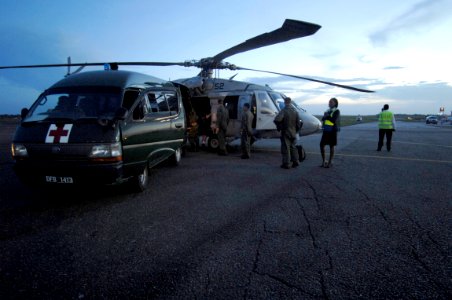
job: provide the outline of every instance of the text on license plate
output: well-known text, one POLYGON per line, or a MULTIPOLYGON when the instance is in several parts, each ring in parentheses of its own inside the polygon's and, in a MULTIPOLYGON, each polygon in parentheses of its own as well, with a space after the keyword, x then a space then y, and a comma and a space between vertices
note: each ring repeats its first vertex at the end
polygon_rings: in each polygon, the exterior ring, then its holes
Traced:
POLYGON ((68 177, 52 176, 46 176, 46 182, 49 183, 58 183, 67 184, 71 184, 73 183, 73 179, 72 177, 68 177))

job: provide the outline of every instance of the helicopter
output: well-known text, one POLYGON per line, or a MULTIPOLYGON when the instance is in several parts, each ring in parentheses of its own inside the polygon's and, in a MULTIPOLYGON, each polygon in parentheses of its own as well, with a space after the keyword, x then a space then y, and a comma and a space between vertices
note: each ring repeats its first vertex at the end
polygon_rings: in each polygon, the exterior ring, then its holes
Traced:
MULTIPOLYGON (((279 137, 279 133, 273 121, 275 117, 283 107, 284 100, 287 96, 266 86, 234 80, 235 75, 227 80, 213 76, 215 70, 251 71, 278 75, 301 79, 361 92, 369 93, 374 92, 369 90, 306 77, 270 71, 242 67, 223 61, 228 57, 251 50, 284 42, 294 39, 314 35, 322 26, 312 23, 290 19, 286 19, 281 27, 273 31, 259 35, 213 56, 196 60, 189 60, 182 62, 144 62, 72 63, 69 58, 67 64, 53 64, 10 66, 0 66, 0 69, 68 67, 67 77, 80 72, 83 68, 93 66, 104 66, 105 70, 115 71, 121 66, 172 66, 195 67, 201 69, 198 75, 193 77, 171 81, 175 85, 180 88, 186 115, 187 123, 192 112, 200 117, 209 115, 210 119, 210 127, 206 142, 210 149, 216 149, 218 145, 218 140, 215 134, 216 120, 216 111, 219 99, 223 100, 224 105, 229 111, 230 120, 226 136, 229 142, 240 137, 240 123, 243 105, 247 102, 251 106, 254 116, 253 127, 255 139, 279 137), (74 72, 70 73, 70 67, 80 67, 74 72)), ((322 124, 317 118, 292 101, 298 112, 303 125, 298 135, 303 136, 313 134, 321 130, 322 124)), ((188 129, 191 124, 187 124, 188 129)))

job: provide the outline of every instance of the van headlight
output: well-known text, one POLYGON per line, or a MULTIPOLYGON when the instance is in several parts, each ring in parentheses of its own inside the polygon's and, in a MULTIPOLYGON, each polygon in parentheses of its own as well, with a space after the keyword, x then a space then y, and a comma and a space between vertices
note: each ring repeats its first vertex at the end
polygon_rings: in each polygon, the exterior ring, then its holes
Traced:
POLYGON ((92 146, 91 152, 89 155, 90 158, 97 161, 121 161, 122 159, 122 149, 120 143, 114 143, 112 144, 101 144, 92 146))
POLYGON ((13 144, 15 143, 11 144, 11 152, 13 157, 17 158, 21 158, 28 157, 28 152, 26 147, 22 144, 13 144))

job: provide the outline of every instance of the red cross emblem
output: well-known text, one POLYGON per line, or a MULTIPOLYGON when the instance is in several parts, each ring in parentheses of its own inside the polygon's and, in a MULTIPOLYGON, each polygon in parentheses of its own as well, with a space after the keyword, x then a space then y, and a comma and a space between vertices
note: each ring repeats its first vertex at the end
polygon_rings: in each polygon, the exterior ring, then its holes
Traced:
POLYGON ((51 124, 48 131, 46 138, 45 143, 68 143, 69 137, 73 124, 51 124))

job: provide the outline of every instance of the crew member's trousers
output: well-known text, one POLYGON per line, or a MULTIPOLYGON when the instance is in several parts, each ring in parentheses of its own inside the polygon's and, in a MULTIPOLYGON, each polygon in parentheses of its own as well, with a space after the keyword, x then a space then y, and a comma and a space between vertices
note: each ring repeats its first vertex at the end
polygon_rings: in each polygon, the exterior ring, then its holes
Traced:
POLYGON ((296 147, 296 139, 294 138, 290 138, 286 136, 282 135, 284 136, 281 136, 281 147, 282 161, 283 165, 284 165, 288 166, 291 161, 295 163, 297 163, 299 159, 298 155, 298 151, 296 147))
POLYGON ((386 147, 389 152, 391 149, 391 144, 393 132, 393 129, 379 129, 379 136, 378 147, 378 151, 382 151, 381 150, 384 144, 384 140, 385 134, 387 139, 386 143, 386 147))
POLYGON ((241 135, 241 144, 242 156, 250 157, 250 146, 251 136, 244 130, 241 135))
POLYGON ((218 132, 217 137, 218 135, 219 149, 219 153, 223 154, 227 154, 226 143, 226 132, 221 129, 218 132))

